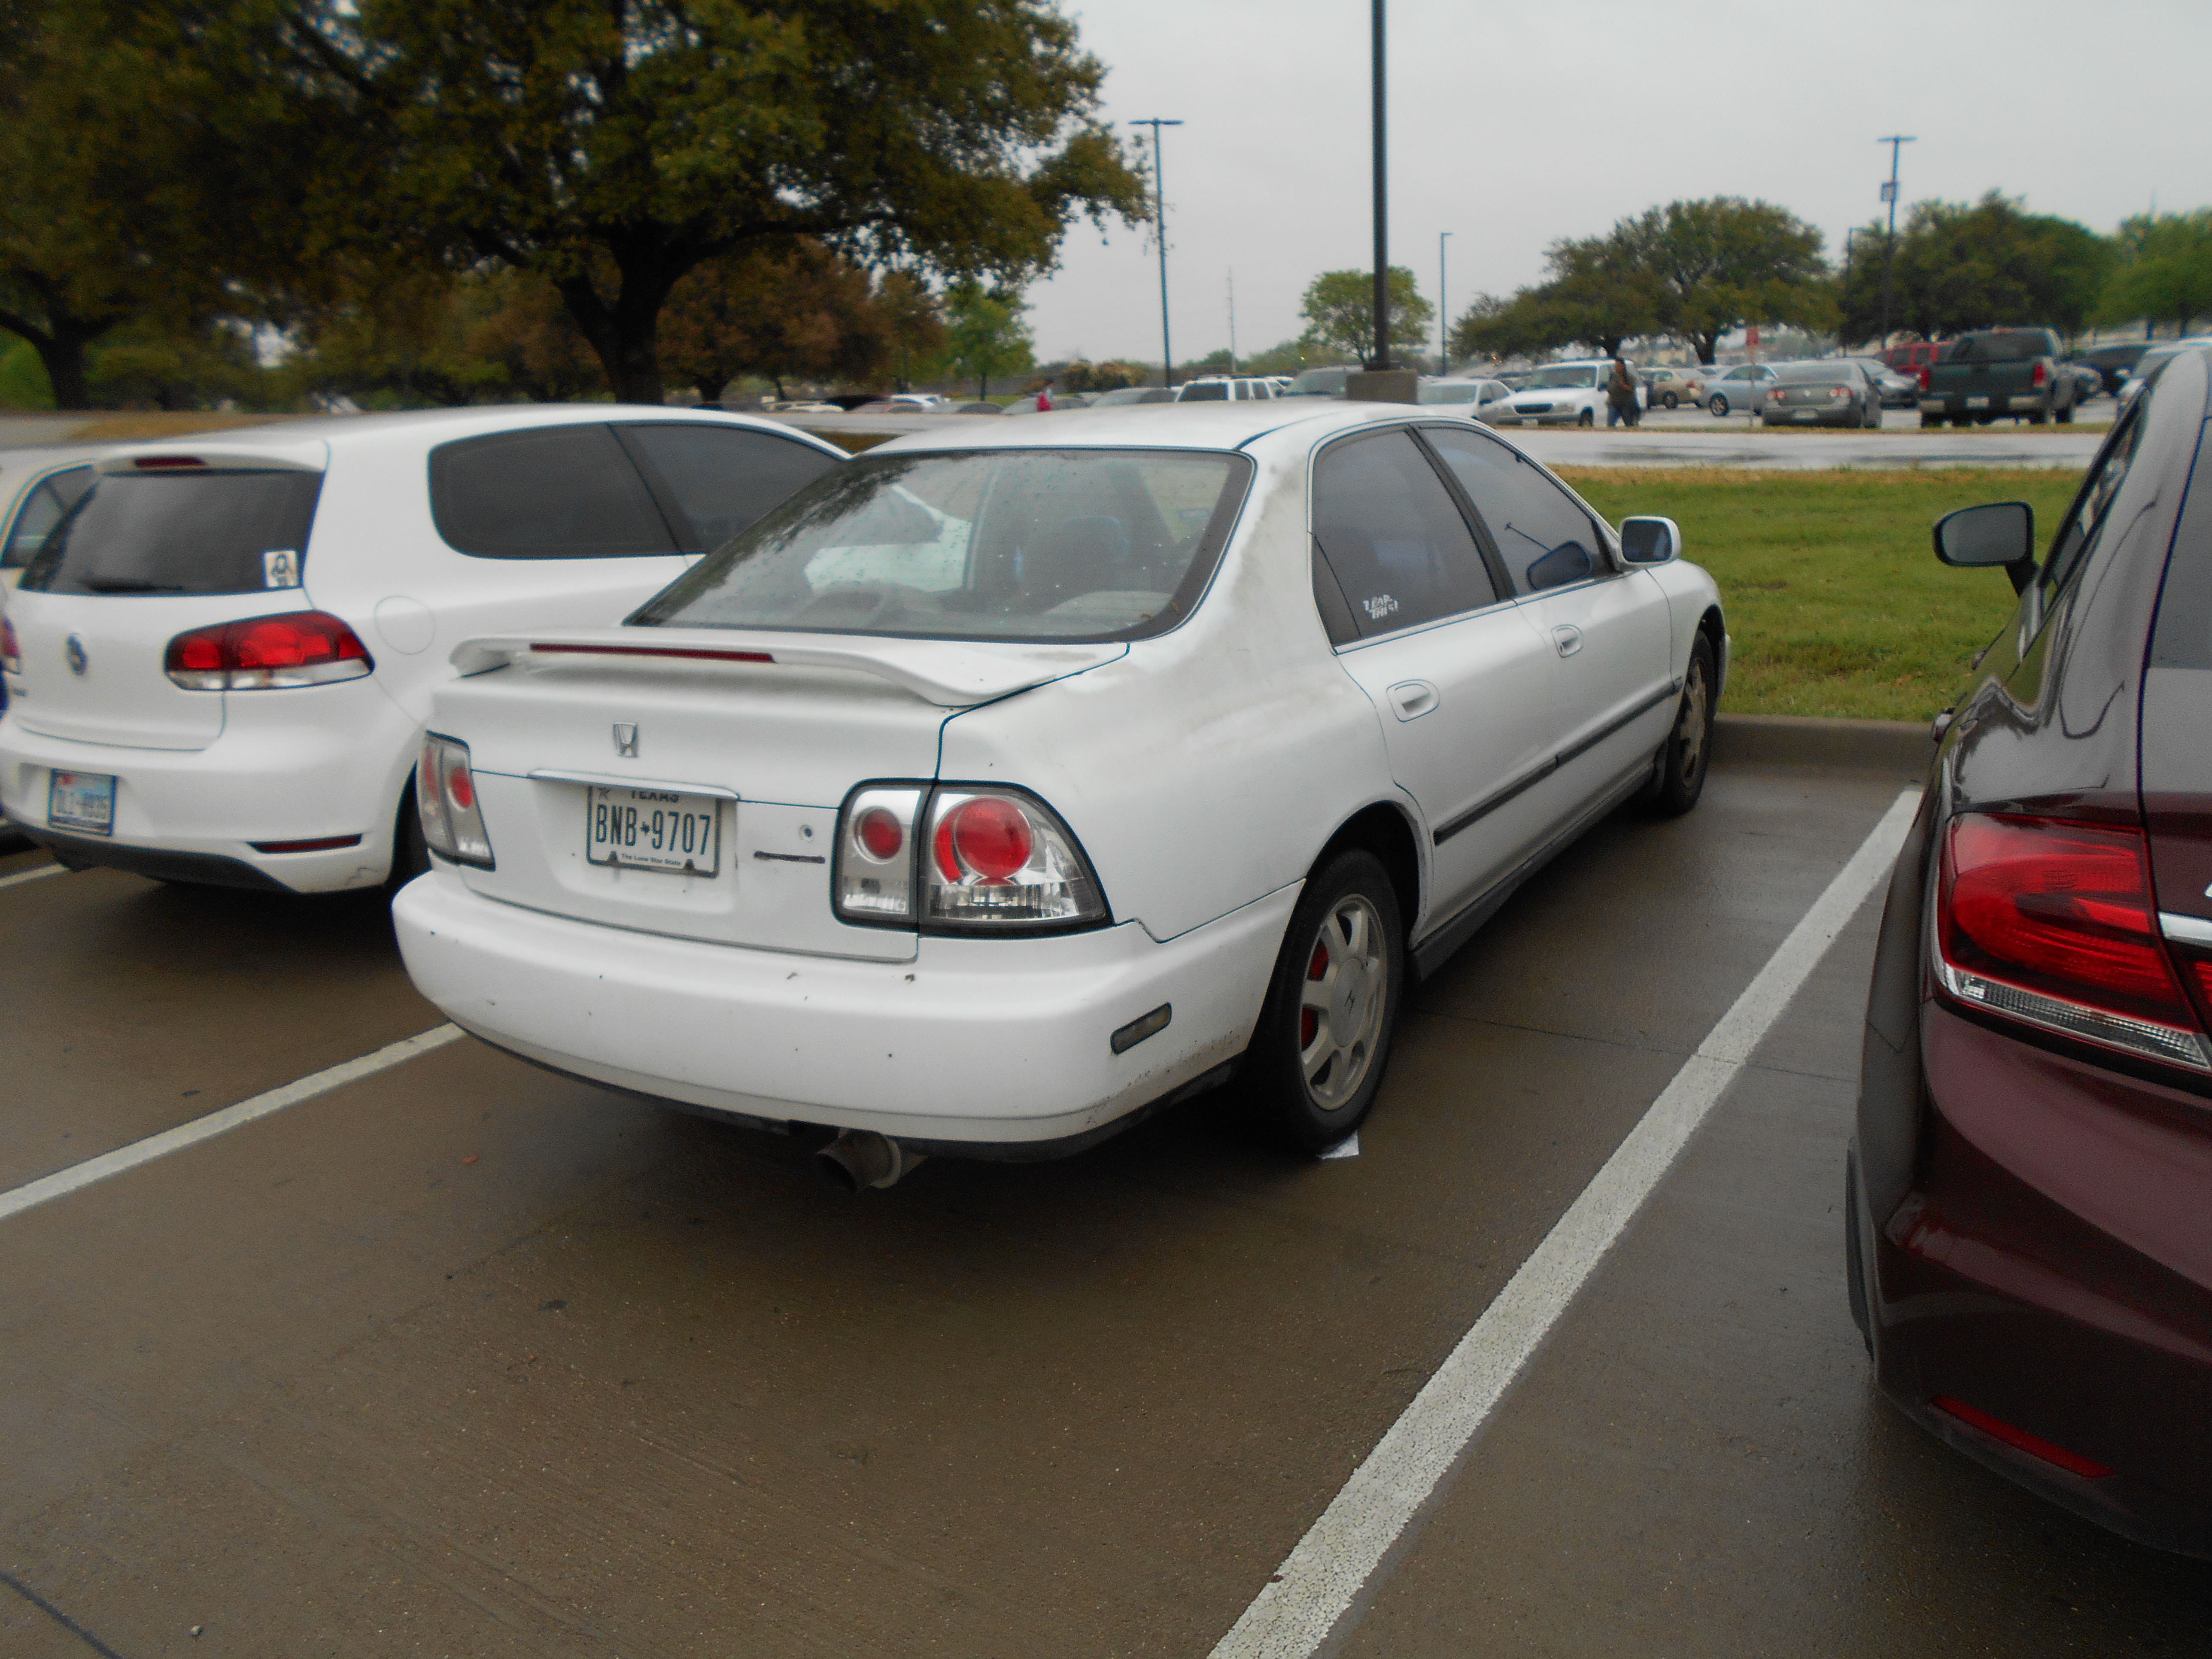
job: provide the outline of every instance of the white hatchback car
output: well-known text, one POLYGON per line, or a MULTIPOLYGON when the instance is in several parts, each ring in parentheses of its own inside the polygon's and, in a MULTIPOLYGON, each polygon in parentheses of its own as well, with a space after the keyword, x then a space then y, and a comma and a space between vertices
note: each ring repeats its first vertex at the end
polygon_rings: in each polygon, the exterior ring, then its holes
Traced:
POLYGON ((92 486, 43 536, 0 620, 8 708, 0 723, 0 808, 70 866, 109 866, 167 880, 306 892, 368 888, 425 867, 410 783, 425 718, 455 643, 488 630, 612 623, 794 490, 844 464, 842 451, 776 424, 716 413, 603 405, 520 406, 302 421, 108 451, 95 462, 92 486))
POLYGON ((1728 652, 1717 590, 1662 518, 1611 527, 1543 467, 1474 422, 1410 407, 1291 400, 1190 410, 1170 422, 1139 409, 910 436, 872 450, 793 498, 613 629, 523 630, 464 645, 437 699, 420 777, 434 870, 396 897, 397 933, 415 984, 465 1030, 545 1066, 748 1121, 845 1130, 826 1155, 853 1184, 886 1184, 919 1152, 1034 1158, 1075 1150, 1242 1068, 1290 1140, 1318 1150, 1349 1134, 1373 1100, 1408 980, 1443 962, 1537 868, 1606 812, 1638 794, 1678 812, 1697 800, 1728 652))

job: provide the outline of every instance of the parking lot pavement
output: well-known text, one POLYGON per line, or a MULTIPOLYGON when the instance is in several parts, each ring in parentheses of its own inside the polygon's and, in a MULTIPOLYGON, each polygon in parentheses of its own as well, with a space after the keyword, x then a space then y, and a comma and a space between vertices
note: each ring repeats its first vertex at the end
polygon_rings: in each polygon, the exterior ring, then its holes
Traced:
MULTIPOLYGON (((1219 1100, 1193 1103, 1075 1160, 1030 1167, 933 1161, 896 1189, 853 1201, 821 1185, 803 1148, 550 1077, 472 1043, 455 1043, 1 1222, 0 1649, 31 1654, 1201 1654, 1218 1640, 1895 799, 1898 776, 1722 768, 1689 818, 1609 820, 1536 880, 1416 996, 1357 1158, 1302 1161, 1253 1144, 1219 1100)), ((1837 1273, 1836 1147, 1870 939, 1863 915, 1506 1401, 1352 1638, 1369 1652, 1970 1651, 2002 1636, 2029 1652, 2097 1626, 2153 1633, 2202 1607, 2203 1575, 2125 1550, 1919 1441, 1867 1397, 1837 1273), (2076 1564, 2007 1608, 1990 1588, 1960 1603, 1936 1593, 1967 1572, 2024 1586, 2045 1561, 2076 1564), (1788 1628, 1765 1611, 1829 1594, 1884 1605, 1788 1628), (1729 1646, 1730 1632, 1788 1630, 1790 1641, 1729 1646)), ((305 901, 267 915, 118 876, 65 876, 0 889, 0 945, 39 1042, 10 1003, 9 1115, 99 1144, 177 1115, 159 1091, 164 1044, 210 1106, 375 1045, 416 1018, 380 925, 305 901), (112 1103, 91 1079, 111 1051, 120 1079, 112 1103)))

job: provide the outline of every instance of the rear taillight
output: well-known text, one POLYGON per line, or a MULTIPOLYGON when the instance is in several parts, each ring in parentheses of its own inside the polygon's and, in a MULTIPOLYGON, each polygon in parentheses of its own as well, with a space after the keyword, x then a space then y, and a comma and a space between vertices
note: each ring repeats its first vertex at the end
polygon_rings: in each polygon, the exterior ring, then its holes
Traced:
POLYGON ((2140 831, 2047 819, 1968 814, 1954 818, 1945 836, 1937 902, 1936 972, 1944 989, 1960 1000, 2008 1018, 2124 1051, 2203 1071, 2212 1070, 2212 1054, 2160 938, 2149 882, 2146 842, 2140 831))
POLYGON ((343 620, 322 611, 307 611, 253 618, 191 630, 170 641, 164 664, 171 680, 190 690, 244 690, 302 687, 350 679, 370 674, 374 664, 360 639, 343 620))
POLYGON ((21 659, 19 641, 11 621, 0 614, 0 670, 14 673, 21 673, 21 659))
POLYGON ((1769 391, 1767 397, 1771 403, 1780 403, 1784 401, 1784 392, 1778 387, 1769 391))
POLYGON ((2046 365, 2039 361, 2033 364, 2032 386, 2040 386, 2045 384, 2047 377, 2046 365))
POLYGON ((1917 376, 1920 389, 1923 392, 1929 390, 1932 383, 1932 374, 1929 365, 1923 364, 1918 368, 1917 376))
POLYGON ((841 817, 832 898, 837 915, 848 921, 961 931, 1014 932, 1085 926, 1107 920, 1107 910, 1094 875, 1072 834, 1052 811, 1027 793, 1006 789, 881 783, 855 790, 841 817))
POLYGON ((1828 395, 1832 400, 1846 400, 1851 396, 1850 388, 1844 386, 1837 386, 1830 388, 1828 395))
POLYGON ((427 733, 416 769, 416 805, 426 842, 433 851, 449 860, 489 868, 494 867, 493 852, 480 811, 467 744, 458 740, 427 733))

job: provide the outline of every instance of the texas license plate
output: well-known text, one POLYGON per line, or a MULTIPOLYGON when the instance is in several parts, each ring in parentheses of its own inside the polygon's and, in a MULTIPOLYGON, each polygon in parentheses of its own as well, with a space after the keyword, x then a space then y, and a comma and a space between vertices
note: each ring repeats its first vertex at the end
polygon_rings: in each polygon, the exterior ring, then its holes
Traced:
POLYGON ((114 775, 56 770, 50 773, 48 824, 52 828, 103 836, 112 835, 116 779, 114 775))
POLYGON ((1969 409, 1984 409, 1990 406, 1990 398, 1986 396, 1967 396, 1965 400, 1965 406, 1969 409))
POLYGON ((1811 409, 1801 409, 1794 411, 1794 418, 1799 421, 1810 421, 1817 418, 1817 411, 1811 409))
POLYGON ((586 811, 586 857, 591 863, 712 877, 718 873, 721 801, 714 798, 643 788, 591 786, 586 811))

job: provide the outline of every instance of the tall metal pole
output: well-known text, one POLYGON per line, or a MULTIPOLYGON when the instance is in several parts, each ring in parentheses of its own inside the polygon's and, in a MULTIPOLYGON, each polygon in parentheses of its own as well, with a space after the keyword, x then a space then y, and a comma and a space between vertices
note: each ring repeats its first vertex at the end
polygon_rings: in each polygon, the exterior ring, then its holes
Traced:
POLYGON ((1370 369, 1391 368, 1389 344, 1389 313, 1387 202, 1387 162, 1385 47, 1386 40, 1385 0, 1371 0, 1371 46, 1374 268, 1373 288, 1374 343, 1370 369))
POLYGON ((1439 337, 1438 373, 1443 374, 1449 373, 1448 336, 1449 319, 1446 252, 1446 244, 1452 232, 1439 233, 1439 296, 1438 300, 1439 337))
POLYGON ((1164 224, 1164 192, 1161 157, 1161 128, 1184 124, 1179 119, 1145 118, 1131 121, 1132 126, 1152 126, 1155 151, 1155 225, 1158 247, 1164 350, 1163 387, 1172 386, 1172 357, 1170 337, 1167 275, 1167 240, 1164 224))
POLYGON ((1888 340, 1893 288, 1893 262, 1896 214, 1899 189, 1899 169, 1901 144, 1917 141, 1915 136, 1894 135, 1876 140, 1890 145, 1893 150, 1892 176, 1882 189, 1882 198, 1888 207, 1888 222, 1885 249, 1881 343, 1886 347, 1888 340))
POLYGON ((1233 267, 1230 267, 1227 273, 1227 300, 1231 374, 1234 377, 1239 373, 1236 330, 1233 267))

